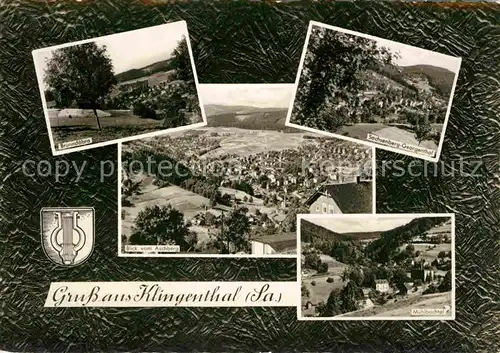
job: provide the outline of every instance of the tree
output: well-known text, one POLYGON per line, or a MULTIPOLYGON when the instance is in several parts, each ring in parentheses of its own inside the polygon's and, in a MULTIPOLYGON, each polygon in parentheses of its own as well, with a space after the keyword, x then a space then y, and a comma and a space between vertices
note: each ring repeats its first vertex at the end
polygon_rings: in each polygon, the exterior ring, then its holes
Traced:
POLYGON ((171 62, 171 66, 176 69, 175 70, 174 76, 176 80, 180 80, 189 82, 194 81, 194 77, 192 69, 190 56, 186 38, 184 36, 178 43, 176 48, 174 49, 171 62))
POLYGON ((423 295, 430 294, 438 293, 439 291, 437 287, 432 284, 430 284, 427 288, 427 289, 422 292, 423 295))
POLYGON ((123 181, 122 186, 122 193, 123 197, 127 198, 141 193, 142 183, 142 181, 140 181, 134 182, 132 179, 128 178, 123 181))
POLYGON ((178 245, 183 252, 192 251, 197 243, 197 239, 185 224, 183 214, 169 205, 160 206, 156 205, 151 207, 147 206, 144 210, 139 213, 135 220, 130 239, 130 244, 137 245, 178 245))
POLYGON ((359 267, 355 266, 348 266, 344 271, 342 275, 342 280, 345 281, 349 281, 354 283, 358 286, 362 286, 364 279, 363 273, 359 267))
POLYGON ((409 257, 413 257, 415 249, 415 246, 412 244, 408 244, 405 250, 407 254, 409 257))
POLYGON ((328 264, 324 262, 321 262, 317 269, 318 273, 327 273, 328 271, 328 264))
POLYGON ((186 115, 187 105, 187 99, 185 93, 190 91, 190 84, 182 83, 173 83, 164 88, 165 94, 161 95, 161 100, 159 100, 155 106, 162 112, 163 117, 159 116, 163 121, 162 126, 165 128, 171 128, 181 126, 187 124, 188 120, 186 115))
POLYGON ((230 214, 224 222, 224 227, 218 236, 218 240, 223 244, 223 252, 230 253, 243 251, 247 252, 249 248, 248 234, 250 230, 250 222, 246 213, 247 210, 243 208, 235 208, 230 214))
POLYGON ((281 231, 287 233, 294 232, 296 231, 297 219, 297 215, 303 213, 309 213, 307 208, 306 208, 302 206, 300 207, 291 209, 281 225, 281 231))
POLYGON ((249 183, 243 182, 235 185, 235 189, 242 191, 252 196, 254 195, 254 192, 252 187, 249 183))
POLYGON ((452 290, 451 271, 448 271, 444 277, 442 282, 439 284, 438 288, 439 292, 447 292, 452 290))
POLYGON ((220 192, 218 190, 214 190, 211 195, 210 198, 210 203, 211 207, 215 207, 217 204, 217 200, 221 198, 220 192))
POLYGON ((363 268, 363 279, 362 286, 365 287, 374 288, 375 286, 375 282, 376 278, 375 274, 373 270, 367 267, 363 268))
POLYGON ((177 103, 175 107, 180 107, 182 111, 178 111, 184 116, 185 115, 184 110, 196 113, 196 114, 201 115, 201 111, 197 94, 192 65, 186 38, 184 36, 178 43, 177 47, 174 50, 171 62, 171 66, 175 69, 174 76, 174 80, 183 81, 182 90, 176 98, 177 103))
POLYGON ((305 255, 304 266, 306 268, 312 269, 316 269, 320 266, 321 262, 320 256, 317 254, 312 252, 305 255))
POLYGON ((378 305, 382 306, 386 304, 387 302, 387 300, 385 296, 384 295, 380 295, 376 298, 375 303, 378 305))
POLYGON ((426 121, 423 123, 417 124, 414 131, 415 137, 420 145, 421 142, 425 140, 429 139, 432 131, 432 127, 428 121, 426 121))
POLYGON ((99 47, 96 43, 92 42, 54 50, 52 57, 47 61, 47 68, 45 71, 45 79, 48 86, 53 91, 57 105, 61 107, 69 107, 73 102, 77 103, 79 107, 92 109, 96 118, 99 130, 101 131, 101 127, 97 111, 104 99, 109 93, 111 89, 117 82, 114 74, 112 60, 108 57, 106 46, 99 47))
POLYGON ((326 303, 318 309, 319 316, 326 317, 330 317, 338 315, 342 313, 342 298, 340 289, 336 288, 338 289, 333 289, 330 293, 326 303))
POLYGON ((44 91, 44 93, 46 102, 56 101, 55 100, 55 96, 54 92, 50 90, 48 90, 44 91))
POLYGON ((391 281, 396 287, 400 293, 404 295, 407 294, 407 289, 405 283, 409 281, 410 280, 407 275, 405 271, 402 269, 398 269, 393 276, 391 280, 391 281))
POLYGON ((349 281, 347 285, 342 289, 341 294, 342 303, 341 306, 343 313, 354 311, 359 309, 357 301, 363 298, 363 292, 361 288, 356 285, 353 281, 349 281))
POLYGON ((304 284, 302 284, 301 289, 301 296, 307 298, 310 296, 310 292, 304 284))
POLYGON ((206 212, 205 215, 205 223, 207 226, 211 226, 215 224, 216 223, 216 219, 215 215, 210 212, 206 212))
POLYGON ((357 116, 363 112, 361 108, 362 103, 359 94, 367 88, 366 71, 371 70, 378 71, 391 64, 394 56, 387 48, 378 46, 374 40, 313 26, 310 37, 301 76, 298 87, 298 92, 293 111, 292 122, 326 131, 336 131, 340 126, 350 122, 357 121, 357 116))

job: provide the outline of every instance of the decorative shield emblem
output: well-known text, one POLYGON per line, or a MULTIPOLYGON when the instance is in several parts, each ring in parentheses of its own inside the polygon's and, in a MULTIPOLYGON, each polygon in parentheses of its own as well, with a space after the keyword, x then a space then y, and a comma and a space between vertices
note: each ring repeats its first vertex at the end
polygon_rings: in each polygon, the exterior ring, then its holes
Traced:
POLYGON ((69 267, 78 265, 89 259, 94 247, 94 233, 95 228, 94 217, 94 209, 89 207, 79 207, 75 208, 41 208, 41 222, 42 244, 45 253, 50 260, 56 264, 69 267))

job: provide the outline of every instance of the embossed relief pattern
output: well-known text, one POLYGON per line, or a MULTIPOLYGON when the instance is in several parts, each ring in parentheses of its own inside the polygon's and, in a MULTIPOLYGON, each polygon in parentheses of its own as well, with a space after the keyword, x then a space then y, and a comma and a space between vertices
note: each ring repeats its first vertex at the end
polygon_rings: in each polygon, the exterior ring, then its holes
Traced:
POLYGON ((463 6, 414 5, 398 3, 300 3, 274 5, 250 3, 192 3, 157 6, 118 0, 52 5, 15 1, 0 5, 1 30, 0 43, 0 124, 1 128, 0 157, 1 234, 0 243, 0 348, 7 350, 48 351, 256 351, 427 352, 496 352, 499 345, 497 309, 499 286, 495 278, 498 258, 499 197, 498 189, 499 113, 498 91, 500 52, 500 7, 491 5, 463 6), (295 260, 173 259, 117 258, 117 175, 100 180, 100 161, 109 160, 116 166, 116 146, 111 146, 52 158, 30 51, 42 47, 179 20, 188 22, 200 83, 258 83, 294 82, 309 19, 315 20, 462 57, 462 67, 441 159, 448 166, 460 157, 483 160, 476 177, 444 176, 397 177, 381 173, 382 160, 402 160, 405 167, 414 159, 378 151, 377 208, 379 212, 457 212, 457 319, 453 322, 297 322, 295 308, 280 308, 48 309, 42 308, 50 281, 177 280, 295 280, 295 260), (42 252, 39 231, 39 211, 42 206, 94 206, 96 210, 96 247, 89 262, 72 269, 63 269, 52 265, 42 252), (59 160, 86 167, 81 177, 72 169, 58 183, 53 176, 24 176, 21 165, 28 158, 36 164, 45 159, 45 174, 59 160))

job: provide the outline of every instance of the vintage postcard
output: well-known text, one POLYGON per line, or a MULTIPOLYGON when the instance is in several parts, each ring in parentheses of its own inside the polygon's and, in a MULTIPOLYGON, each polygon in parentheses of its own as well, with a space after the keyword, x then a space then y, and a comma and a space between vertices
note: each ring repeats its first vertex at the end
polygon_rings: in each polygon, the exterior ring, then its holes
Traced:
POLYGON ((198 82, 190 44, 187 26, 185 21, 171 23, 36 50, 32 52, 53 155, 58 155, 111 144, 118 142, 206 125, 205 115, 197 91, 198 82))
POLYGON ((435 162, 439 159, 462 58, 451 56, 356 32, 311 21, 309 27, 296 80, 296 92, 287 114, 287 125, 311 131, 315 131, 352 141, 357 141, 374 145, 379 148, 412 156, 435 162))
POLYGON ((455 316, 455 277, 454 214, 383 214, 361 215, 306 215, 298 215, 297 225, 299 241, 298 272, 301 288, 298 300, 298 316, 300 320, 453 320, 455 316))
POLYGON ((207 127, 123 143, 119 147, 120 222, 119 255, 124 256, 182 256, 297 257, 296 215, 300 213, 374 213, 374 148, 364 145, 286 127, 285 122, 287 108, 293 94, 294 84, 213 84, 199 86, 207 115, 207 127))

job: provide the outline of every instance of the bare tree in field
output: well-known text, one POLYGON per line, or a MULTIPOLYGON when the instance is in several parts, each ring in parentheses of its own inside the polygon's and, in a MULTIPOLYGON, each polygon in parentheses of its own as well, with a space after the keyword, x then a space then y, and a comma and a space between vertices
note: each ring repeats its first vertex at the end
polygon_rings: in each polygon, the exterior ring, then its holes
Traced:
POLYGON ((111 89, 117 82, 114 73, 112 61, 109 57, 105 46, 100 47, 93 42, 59 49, 53 52, 53 56, 49 59, 45 75, 46 83, 54 94, 57 106, 62 107, 68 107, 75 103, 81 108, 89 108, 93 110, 98 124, 99 131, 101 131, 101 127, 97 111, 104 99, 109 93, 111 89))

